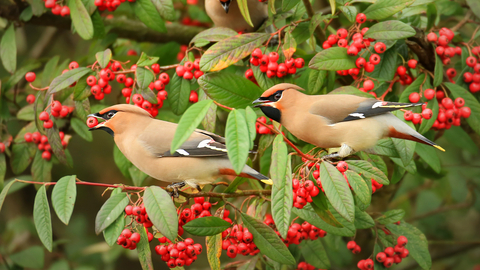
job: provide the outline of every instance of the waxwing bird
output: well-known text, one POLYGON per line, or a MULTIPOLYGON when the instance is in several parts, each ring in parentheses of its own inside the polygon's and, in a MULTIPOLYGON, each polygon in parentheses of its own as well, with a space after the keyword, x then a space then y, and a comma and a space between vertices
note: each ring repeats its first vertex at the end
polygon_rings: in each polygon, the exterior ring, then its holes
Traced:
POLYGON ((208 15, 214 23, 216 27, 226 27, 238 32, 253 32, 260 27, 263 22, 268 18, 268 4, 255 0, 247 0, 247 4, 250 17, 254 27, 250 26, 243 17, 240 11, 237 0, 205 0, 205 8, 208 15))
POLYGON ((390 137, 404 139, 430 145, 440 150, 445 150, 417 132, 390 112, 395 110, 422 105, 422 103, 403 103, 380 101, 376 99, 349 95, 306 95, 299 91, 304 89, 292 84, 283 83, 274 86, 264 92, 261 97, 254 101, 255 107, 260 107, 265 115, 280 123, 290 132, 301 140, 322 148, 341 148, 338 152, 327 156, 326 158, 345 157, 358 151, 365 150, 373 147, 381 138, 390 137))
MULTIPOLYGON (((181 147, 172 154, 170 148, 178 124, 155 119, 145 110, 133 105, 121 104, 106 108, 97 113, 89 115, 103 121, 89 130, 104 130, 113 136, 116 144, 122 153, 139 169, 154 178, 163 181, 176 183, 171 186, 175 189, 187 185, 199 189, 199 185, 210 184, 223 175, 237 175, 234 170, 228 158, 224 138, 209 132, 197 129, 181 147)), ((239 176, 260 180, 268 184, 272 184, 271 180, 248 166, 245 166, 239 176)))

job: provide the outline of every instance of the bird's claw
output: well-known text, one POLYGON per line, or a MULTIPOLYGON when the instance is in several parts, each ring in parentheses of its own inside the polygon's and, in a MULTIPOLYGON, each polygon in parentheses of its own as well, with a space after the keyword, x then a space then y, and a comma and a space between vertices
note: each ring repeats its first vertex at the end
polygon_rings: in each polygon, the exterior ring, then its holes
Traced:
POLYGON ((179 197, 179 193, 178 192, 179 188, 181 188, 185 186, 185 182, 180 182, 172 184, 171 184, 166 187, 166 191, 168 192, 171 197, 177 198, 179 197))

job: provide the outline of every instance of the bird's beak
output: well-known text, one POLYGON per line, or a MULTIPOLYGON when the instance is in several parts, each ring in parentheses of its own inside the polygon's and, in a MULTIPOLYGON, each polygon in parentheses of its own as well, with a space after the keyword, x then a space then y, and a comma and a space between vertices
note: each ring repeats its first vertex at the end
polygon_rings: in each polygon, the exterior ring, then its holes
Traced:
POLYGON ((231 0, 224 1, 220 0, 220 2, 226 13, 228 14, 229 8, 231 1, 231 0))
POLYGON ((94 117, 98 119, 99 120, 101 120, 101 122, 100 122, 95 126, 91 128, 89 128, 89 131, 92 131, 97 129, 105 125, 107 121, 98 113, 93 113, 95 114, 90 114, 86 116, 89 117, 94 117))
POLYGON ((269 106, 268 103, 272 102, 269 100, 264 100, 260 98, 259 98, 257 99, 251 103, 253 104, 257 104, 252 107, 255 107, 269 106))

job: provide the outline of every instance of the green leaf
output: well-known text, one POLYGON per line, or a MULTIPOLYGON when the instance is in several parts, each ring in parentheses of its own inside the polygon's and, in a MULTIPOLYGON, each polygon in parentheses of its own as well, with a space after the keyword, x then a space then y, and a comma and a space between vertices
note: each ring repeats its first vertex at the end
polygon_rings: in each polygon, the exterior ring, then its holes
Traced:
POLYGON ((115 144, 113 154, 114 161, 117 166, 125 178, 130 178, 129 168, 134 165, 123 155, 123 154, 115 144))
POLYGON ((64 224, 68 225, 71 216, 73 212, 74 207, 76 198, 76 178, 75 174, 70 176, 65 176, 58 180, 56 184, 53 189, 51 198, 53 207, 56 213, 59 218, 64 224))
POLYGON ((33 212, 34 223, 40 239, 43 244, 48 251, 52 252, 53 238, 51 219, 50 210, 46 192, 46 188, 43 184, 38 191, 35 197, 34 207, 33 212))
POLYGON ((432 263, 430 254, 428 248, 428 242, 424 234, 420 230, 409 224, 402 221, 400 225, 396 225, 390 224, 386 226, 391 232, 397 235, 401 235, 405 236, 408 240, 407 248, 409 249, 411 257, 416 260, 419 265, 424 269, 431 269, 432 263))
MULTIPOLYGON (((429 119, 423 119, 418 129, 419 133, 423 134, 430 130, 434 123, 437 118, 439 111, 439 107, 438 102, 436 98, 431 99, 433 100, 428 101, 427 105, 427 109, 428 108, 432 110, 432 117, 429 119)), ((418 143, 417 147, 419 145, 418 143)))
POLYGON ((327 71, 323 70, 311 70, 309 74, 308 81, 308 83, 307 94, 311 95, 320 94, 322 89, 324 86, 327 80, 327 71))
POLYGON ((100 14, 98 10, 95 10, 95 11, 91 16, 93 26, 94 30, 94 38, 97 39, 104 39, 106 34, 105 26, 101 15, 100 14))
POLYGON ((132 180, 133 184, 136 186, 141 186, 148 176, 147 174, 140 170, 135 166, 130 166, 128 169, 129 175, 132 180))
POLYGON ((301 252, 305 260, 311 265, 315 266, 316 268, 329 269, 331 266, 325 249, 320 238, 312 241, 306 240, 308 241, 302 241, 300 247, 301 252))
POLYGON ((296 50, 297 44, 295 40, 290 32, 286 32, 285 34, 283 46, 283 54, 284 54, 286 59, 290 59, 292 57, 296 50))
POLYGON ((32 11, 32 6, 28 6, 28 7, 24 9, 21 13, 19 17, 19 19, 25 22, 28 22, 32 17, 33 16, 32 11))
POLYGON ((29 165, 33 158, 37 150, 35 146, 35 145, 28 144, 24 143, 14 143, 12 149, 12 155, 11 164, 12 170, 14 174, 19 174, 23 172, 29 165))
POLYGON ((465 106, 471 108, 471 113, 470 117, 466 119, 471 128, 478 134, 480 134, 480 104, 476 98, 467 90, 455 84, 449 83, 444 83, 450 91, 454 99, 461 97, 465 99, 465 106))
POLYGON ((143 52, 142 53, 139 59, 136 64, 138 65, 136 66, 149 66, 154 64, 158 62, 159 58, 160 57, 153 57, 149 56, 143 52))
POLYGON ((399 221, 404 217, 405 213, 405 211, 401 209, 394 209, 396 210, 391 210, 386 212, 381 216, 377 218, 376 219, 377 222, 383 225, 391 224, 395 223, 399 221))
MULTIPOLYGON (((169 84, 170 85, 170 89, 168 98, 170 102, 171 108, 173 113, 179 115, 183 114, 188 107, 189 103, 190 89, 190 81, 184 79, 174 74, 169 84)), ((207 75, 204 75, 198 79, 201 79, 207 75)))
POLYGON ((161 188, 157 186, 152 186, 146 188, 143 196, 145 208, 150 219, 156 228, 165 236, 173 242, 177 237, 178 231, 178 219, 176 209, 174 204, 170 196, 166 191, 161 188))
POLYGON ((71 119, 71 126, 74 131, 81 137, 87 141, 91 142, 92 140, 93 142, 93 136, 91 132, 90 132, 86 123, 79 119, 75 117, 74 117, 72 118, 71 119))
POLYGON ((409 100, 409 95, 412 93, 417 92, 418 94, 420 87, 424 83, 425 79, 425 74, 422 73, 405 89, 401 94, 399 100, 399 102, 407 103, 411 102, 409 100))
POLYGON ((290 224, 290 219, 293 202, 293 194, 291 172, 291 161, 289 156, 287 146, 283 140, 283 135, 277 135, 273 143, 272 159, 270 169, 270 173, 273 183, 271 199, 272 199, 271 206, 272 215, 276 226, 281 235, 285 240, 290 224), (288 172, 286 168, 290 168, 288 172))
POLYGON ((435 148, 428 145, 422 144, 417 144, 416 148, 415 150, 420 157, 437 173, 441 173, 441 165, 440 160, 438 156, 437 151, 435 148))
POLYGON ((369 20, 381 20, 389 17, 404 9, 406 7, 416 1, 414 0, 379 0, 370 6, 363 12, 369 20))
MULTIPOLYGON (((111 60, 112 56, 112 52, 108 47, 105 51, 97 52, 95 55, 97 61, 101 68, 106 68, 111 60)), ((137 65, 138 67, 138 63, 137 61, 137 65)), ((142 54, 143 56, 143 53, 142 54)))
POLYGON ((59 135, 59 131, 55 123, 54 124, 53 128, 47 129, 46 131, 46 135, 48 139, 48 141, 51 147, 53 152, 57 158, 59 162, 65 165, 73 166, 71 162, 67 164, 68 160, 59 135))
POLYGON ((439 57, 437 53, 435 53, 435 64, 434 75, 433 86, 436 87, 437 87, 442 83, 443 79, 443 63, 439 57))
POLYGON ((370 27, 369 29, 365 34, 365 38, 371 38, 381 40, 395 40, 407 38, 415 35, 416 31, 410 26, 400 21, 394 20, 386 21, 377 23, 370 27))
POLYGON ((40 246, 31 246, 31 247, 11 255, 9 257, 16 265, 27 268, 40 269, 44 268, 44 256, 45 258, 44 249, 40 246))
POLYGON ((111 247, 115 244, 118 238, 125 227, 125 217, 121 214, 114 222, 103 231, 103 233, 106 243, 111 247))
MULTIPOLYGON (((74 88, 73 93, 73 99, 76 101, 82 101, 88 98, 91 94, 91 87, 87 85, 87 84, 86 80, 91 73, 88 73, 81 78, 80 78, 73 88, 74 88)), ((86 117, 84 120, 86 121, 86 117)))
POLYGON ((10 187, 16 182, 18 181, 14 180, 9 182, 3 187, 3 188, 0 194, 0 211, 1 211, 5 198, 8 194, 10 187))
POLYGON ((352 68, 356 68, 355 59, 347 54, 347 48, 339 47, 333 47, 322 51, 318 53, 313 57, 309 63, 309 67, 313 69, 322 70, 331 70, 335 71, 340 70, 346 70, 352 68))
POLYGON ((134 13, 146 26, 154 30, 159 32, 166 33, 167 31, 164 20, 161 17, 158 11, 157 12, 157 7, 153 4, 151 0, 137 0, 132 4, 134 13))
POLYGON ((260 97, 263 92, 256 84, 241 76, 229 73, 208 73, 199 78, 198 83, 209 97, 223 105, 234 108, 244 108, 251 105, 256 98, 260 97))
MULTIPOLYGON (((376 259, 373 259, 374 263, 374 269, 377 270, 383 270, 388 269, 384 267, 383 263, 378 262, 376 259)), ((383 252, 384 250, 384 248, 383 248, 379 245, 379 241, 377 241, 374 246, 374 254, 378 254, 379 252, 383 252)))
POLYGON ((158 12, 165 20, 170 21, 174 21, 176 18, 176 14, 172 0, 151 0, 153 4, 158 12))
POLYGON ((356 229, 366 229, 371 228, 375 226, 375 223, 371 216, 357 207, 355 209, 355 222, 354 222, 356 229))
POLYGON ((17 51, 15 33, 14 24, 12 23, 8 29, 4 33, 0 42, 0 56, 4 67, 8 72, 13 73, 15 72, 17 63, 16 56, 17 58, 17 51))
POLYGON ((236 35, 238 34, 237 32, 229 28, 223 27, 213 27, 205 30, 199 33, 192 39, 190 43, 195 43, 195 41, 202 39, 211 42, 219 41, 236 35))
POLYGON ((371 154, 373 154, 386 156, 393 157, 399 157, 399 155, 391 138, 386 138, 378 141, 376 145, 372 148, 367 150, 364 151, 371 154))
POLYGON ((139 260, 143 270, 154 270, 152 260, 150 247, 147 234, 146 228, 142 226, 137 226, 134 230, 140 234, 140 241, 137 245, 137 249, 139 260))
POLYGON ((289 11, 294 7, 301 1, 299 0, 282 0, 282 11, 284 12, 289 11))
POLYGON ((401 139, 392 138, 392 140, 396 148, 402 162, 404 166, 406 166, 412 161, 416 145, 416 143, 412 141, 409 141, 401 139))
POLYGON ((254 25, 250 17, 249 11, 247 3, 249 1, 245 0, 237 0, 237 3, 241 13, 246 22, 252 27, 254 27, 254 25))
POLYGON ((59 56, 57 55, 53 57, 45 64, 45 65, 43 70, 41 83, 43 84, 41 85, 48 85, 53 79, 54 78, 58 63, 59 59, 59 56))
MULTIPOLYGON (((104 230, 109 226, 123 213, 125 208, 129 204, 129 200, 126 193, 120 193, 112 196, 105 202, 97 214, 95 221, 95 231, 97 235, 104 230)), ((150 218, 150 213, 149 216, 150 218)))
POLYGON ((185 231, 191 234, 199 236, 213 236, 217 234, 221 233, 231 226, 230 223, 218 217, 210 216, 195 219, 186 223, 183 227, 185 231))
POLYGON ((263 44, 270 36, 270 34, 248 33, 247 34, 237 35, 221 40, 207 50, 203 55, 200 61, 200 69, 205 72, 208 71, 216 71, 221 70, 237 62, 251 54, 254 50, 263 44))
POLYGON ((358 198, 363 204, 368 206, 370 204, 371 200, 371 191, 368 186, 364 179, 356 172, 355 172, 348 170, 345 173, 345 174, 350 184, 350 185, 358 198))
MULTIPOLYGON (((49 95, 60 91, 71 85, 77 81, 86 74, 90 72, 92 70, 91 69, 84 67, 81 67, 74 69, 67 72, 55 78, 51 83, 47 92, 47 95, 49 95)), ((81 1, 79 0, 70 0, 73 1, 81 1)))
POLYGON ((323 161, 320 165, 320 177, 322 185, 325 191, 326 196, 336 211, 349 222, 353 222, 355 213, 354 210, 354 203, 352 194, 342 174, 331 164, 323 161))
POLYGON ((293 265, 296 263, 294 258, 288 249, 272 228, 268 226, 262 222, 250 216, 240 212, 244 226, 246 226, 249 231, 253 236, 253 240, 256 245, 260 250, 260 252, 268 257, 273 260, 280 263, 288 265, 293 265))
POLYGON ((369 154, 361 152, 360 151, 360 155, 363 160, 366 160, 370 162, 373 166, 378 168, 379 169, 388 177, 388 168, 383 158, 377 155, 369 154))
MULTIPOLYGON (((381 79, 388 81, 392 81, 394 77, 398 66, 397 63, 398 55, 399 55, 396 49, 395 48, 391 48, 386 51, 381 57, 380 63, 376 65, 374 71, 369 74, 370 77, 381 79)), ((365 93, 366 94, 370 95, 371 94, 365 93)))
POLYGON ((469 152, 475 156, 478 152, 478 148, 475 143, 472 139, 469 134, 460 127, 454 126, 451 127, 451 128, 445 131, 444 136, 448 141, 450 143, 455 146, 465 150, 469 152))
POLYGON ((72 19, 73 25, 76 31, 83 39, 88 40, 93 38, 94 32, 93 24, 91 18, 82 1, 80 0, 68 0, 68 5, 70 9, 70 15, 72 19))
POLYGON ((34 158, 31 169, 32 175, 32 177, 34 181, 45 182, 50 182, 51 178, 52 162, 43 159, 42 156, 42 151, 37 151, 34 158))
POLYGON ((214 270, 219 270, 221 269, 220 258, 222 250, 222 234, 220 233, 213 236, 207 236, 206 238, 206 242, 207 258, 211 269, 214 270))
POLYGON ((211 105, 213 101, 209 99, 200 101, 188 108, 181 118, 176 129, 170 150, 172 154, 187 140, 202 121, 209 110, 211 105))
POLYGON ((370 162, 362 160, 347 160, 348 166, 349 164, 349 169, 355 172, 362 174, 364 177, 373 179, 379 183, 384 185, 388 185, 389 181, 386 175, 379 169, 373 166, 370 162))
MULTIPOLYGON (((322 192, 317 195, 318 196, 312 197, 312 201, 311 206, 318 216, 325 222, 330 225, 335 227, 342 228, 344 227, 333 215, 331 211, 329 209, 329 204, 327 200, 327 198, 323 192, 322 192)), ((318 187, 318 186, 314 180, 314 184, 318 187)))
MULTIPOLYGON (((33 121, 35 120, 34 105, 32 104, 30 104, 24 107, 19 110, 16 117, 21 120, 28 121, 33 121)), ((39 106, 37 109, 37 114, 39 114, 42 110, 39 106)))
POLYGON ((7 168, 6 159, 5 154, 0 154, 0 188, 3 188, 4 184, 4 181, 7 168))
POLYGON ((248 127, 246 122, 245 115, 237 110, 234 110, 229 113, 226 124, 225 131, 226 146, 228 150, 228 156, 233 167, 233 168, 237 174, 240 174, 244 167, 248 157, 249 149, 250 144, 248 127))
POLYGON ((138 87, 143 90, 148 88, 151 82, 153 82, 154 78, 153 72, 143 67, 137 67, 136 71, 135 72, 135 76, 138 87))
POLYGON ((480 18, 480 3, 478 1, 472 0, 466 0, 467 3, 470 8, 471 11, 475 14, 477 18, 480 18))
POLYGON ((254 147, 256 135, 256 123, 257 115, 254 110, 250 107, 246 107, 245 110, 245 116, 246 120, 249 130, 250 145, 249 149, 251 149, 254 147))
POLYGON ((339 10, 342 11, 342 12, 349 21, 353 23, 356 21, 357 11, 357 9, 353 6, 338 6, 339 10))
POLYGON ((355 235, 355 228, 353 223, 349 223, 338 214, 338 212, 334 211, 332 213, 335 219, 339 221, 343 219, 344 223, 340 223, 345 227, 340 228, 330 225, 320 218, 310 204, 307 204, 303 209, 291 208, 294 213, 310 223, 315 226, 324 230, 328 233, 331 233, 336 235, 350 237, 355 235))

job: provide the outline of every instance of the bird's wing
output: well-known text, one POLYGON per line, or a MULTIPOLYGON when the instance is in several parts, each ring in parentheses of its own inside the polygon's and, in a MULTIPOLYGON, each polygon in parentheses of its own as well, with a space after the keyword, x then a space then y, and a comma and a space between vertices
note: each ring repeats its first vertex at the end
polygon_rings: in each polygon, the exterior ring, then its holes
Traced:
POLYGON ((382 114, 396 110, 406 108, 417 106, 420 106, 424 103, 403 103, 383 101, 359 97, 351 95, 334 95, 328 96, 322 96, 322 99, 314 102, 310 108, 309 112, 316 115, 319 115, 329 120, 330 124, 336 124, 334 123, 349 121, 362 119, 382 114))
POLYGON ((170 154, 170 148, 176 129, 177 125, 172 123, 156 120, 154 120, 138 137, 139 144, 153 155, 160 157, 183 157, 187 156, 192 157, 200 157, 223 156, 227 155, 224 138, 209 132, 201 130, 196 130, 189 138, 186 142, 182 144, 176 152, 170 154))

